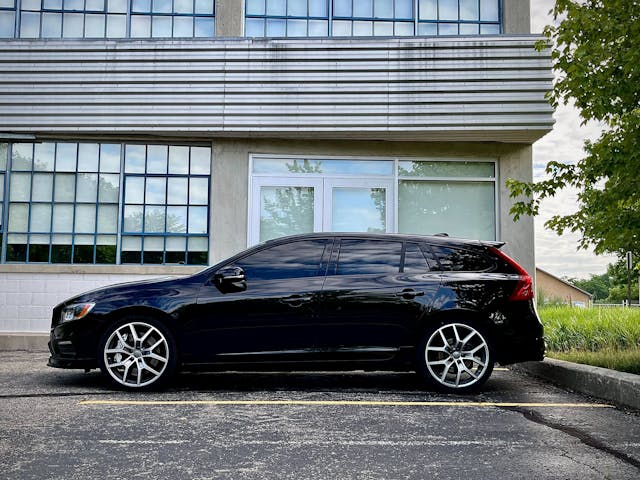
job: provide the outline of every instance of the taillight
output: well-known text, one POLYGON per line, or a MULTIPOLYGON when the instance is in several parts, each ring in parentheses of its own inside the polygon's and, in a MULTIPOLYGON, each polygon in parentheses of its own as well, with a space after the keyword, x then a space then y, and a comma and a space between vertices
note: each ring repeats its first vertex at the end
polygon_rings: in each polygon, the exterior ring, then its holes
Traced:
POLYGON ((533 284, 532 277, 514 260, 502 251, 494 247, 489 247, 489 250, 509 264, 516 272, 520 277, 513 292, 511 294, 509 298, 510 301, 524 301, 534 299, 533 284))

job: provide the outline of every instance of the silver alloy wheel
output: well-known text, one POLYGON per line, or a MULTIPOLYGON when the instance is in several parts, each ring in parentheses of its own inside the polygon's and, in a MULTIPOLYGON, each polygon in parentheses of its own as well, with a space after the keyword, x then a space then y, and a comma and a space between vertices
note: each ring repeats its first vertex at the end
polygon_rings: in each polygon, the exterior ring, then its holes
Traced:
POLYGON ((462 323, 450 323, 440 327, 429 337, 424 351, 426 365, 430 374, 436 381, 445 386, 452 389, 468 387, 481 380, 490 367, 489 348, 485 339, 477 330, 470 326, 462 323))
POLYGON ((104 351, 104 364, 108 372, 115 381, 124 386, 137 388, 152 384, 161 377, 168 365, 170 352, 167 340, 163 334, 155 327, 143 322, 130 322, 120 326, 110 335, 105 344, 104 351))

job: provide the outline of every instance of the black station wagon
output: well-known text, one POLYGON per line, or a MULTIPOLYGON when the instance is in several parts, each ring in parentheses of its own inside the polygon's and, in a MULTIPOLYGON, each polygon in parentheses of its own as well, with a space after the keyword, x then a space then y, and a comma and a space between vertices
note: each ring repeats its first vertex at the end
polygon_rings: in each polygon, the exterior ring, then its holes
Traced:
POLYGON ((320 233, 281 238, 260 244, 187 278, 128 283, 88 292, 56 306, 53 312, 49 366, 87 369, 98 368, 118 386, 132 389, 155 388, 165 384, 179 369, 250 370, 416 370, 429 387, 462 393, 481 386, 491 374, 495 362, 506 364, 544 358, 543 330, 533 303, 532 279, 523 268, 501 251, 502 243, 464 240, 438 236, 320 233))

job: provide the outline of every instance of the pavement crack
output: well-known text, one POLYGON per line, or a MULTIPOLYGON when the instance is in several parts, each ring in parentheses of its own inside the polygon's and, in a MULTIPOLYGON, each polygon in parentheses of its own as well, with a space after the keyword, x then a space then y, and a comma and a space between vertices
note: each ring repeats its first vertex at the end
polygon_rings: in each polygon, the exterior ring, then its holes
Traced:
POLYGON ((640 461, 632 457, 605 444, 587 433, 576 428, 549 420, 538 413, 531 410, 520 408, 513 408, 510 410, 516 411, 524 416, 528 420, 541 425, 560 431, 577 439, 584 444, 588 446, 613 456, 618 459, 640 470, 640 461))

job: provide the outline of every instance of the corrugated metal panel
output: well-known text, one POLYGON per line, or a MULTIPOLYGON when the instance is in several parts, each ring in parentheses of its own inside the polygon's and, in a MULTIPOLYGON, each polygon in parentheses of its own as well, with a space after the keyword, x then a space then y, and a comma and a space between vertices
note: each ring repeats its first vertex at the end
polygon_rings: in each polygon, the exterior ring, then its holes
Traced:
POLYGON ((264 136, 419 140, 472 139, 490 141, 531 142, 548 132, 553 124, 552 109, 543 97, 552 82, 549 53, 534 50, 535 36, 385 39, 259 40, 229 39, 174 41, 36 41, 12 40, 0 42, 0 132, 47 134, 103 134, 114 133, 207 136, 264 136))

